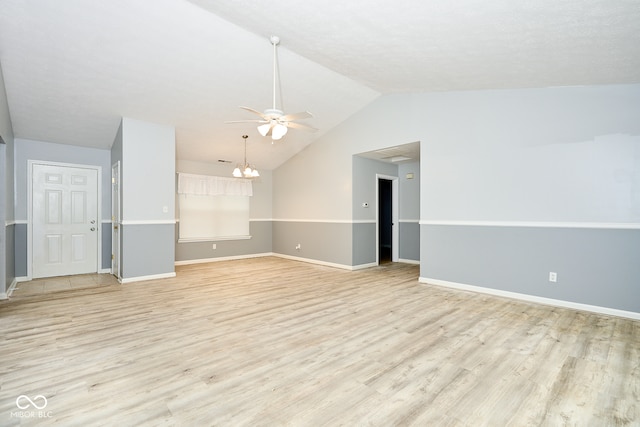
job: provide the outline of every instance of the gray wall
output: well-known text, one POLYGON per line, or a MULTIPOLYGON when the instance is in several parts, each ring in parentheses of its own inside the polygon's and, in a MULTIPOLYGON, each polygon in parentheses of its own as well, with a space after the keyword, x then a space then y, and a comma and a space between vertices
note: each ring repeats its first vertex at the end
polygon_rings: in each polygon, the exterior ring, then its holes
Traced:
POLYGON ((14 264, 14 254, 13 247, 15 227, 14 220, 14 138, 1 64, 0 63, 0 139, 0 164, 2 168, 0 179, 0 293, 4 293, 12 283, 15 277, 14 264))
POLYGON ((120 178, 121 215, 120 234, 120 262, 121 276, 123 280, 130 280, 142 277, 170 274, 174 272, 175 249, 175 129, 171 126, 149 123, 128 118, 123 118, 110 153, 110 164, 121 161, 120 178))
MULTIPOLYGON (((463 279, 465 284, 534 294, 527 279, 540 266, 533 260, 530 269, 515 270, 507 282, 502 279, 502 270, 483 271, 472 268, 475 262, 471 255, 459 257, 453 252, 441 250, 453 239, 472 242, 481 234, 485 242, 484 255, 499 252, 503 264, 524 265, 521 253, 544 260, 542 249, 530 238, 537 233, 557 234, 564 226, 564 252, 557 252, 558 287, 552 291, 544 288, 544 296, 572 301, 583 300, 583 294, 604 295, 606 288, 615 290, 601 301, 591 297, 592 304, 625 310, 629 308, 629 299, 640 300, 640 277, 623 254, 619 254, 617 268, 627 274, 615 276, 616 286, 601 282, 597 274, 580 274, 591 270, 573 259, 583 245, 594 246, 613 240, 593 231, 604 229, 607 235, 612 224, 627 238, 626 248, 633 248, 640 221, 640 85, 626 85, 388 95, 380 98, 328 132, 274 172, 274 218, 325 219, 356 218, 351 159, 354 154, 421 140, 420 184, 420 277, 455 282, 463 279), (491 235, 498 241, 508 233, 514 246, 504 253, 492 243, 491 235), (584 290, 562 285, 561 279, 582 276, 584 290), (520 229, 534 224, 532 233, 522 235, 520 229), (467 270, 471 273, 462 277, 453 272, 467 270), (445 225, 437 234, 429 228, 445 225)), ((352 246, 346 235, 333 237, 332 245, 352 246)), ((274 230, 274 242, 280 238, 274 230)))
POLYGON ((175 253, 177 262, 185 262, 201 260, 214 260, 215 258, 240 257, 261 254, 267 254, 272 252, 272 221, 250 221, 250 231, 251 239, 231 240, 224 240, 213 242, 200 242, 178 243, 177 238, 179 234, 179 222, 176 226, 176 237, 175 253), (212 249, 215 242, 216 249, 212 249))
POLYGON ((429 278, 560 300, 640 313, 640 299, 638 288, 640 273, 640 230, 562 228, 546 227, 509 227, 437 225, 422 225, 423 257, 421 268, 428 272, 429 278), (558 273, 556 284, 548 281, 548 277, 551 271, 558 273))
MULTIPOLYGON (((7 284, 7 276, 8 276, 6 267, 8 242, 7 244, 7 234, 6 209, 7 211, 6 202, 6 173, 0 173, 0 294, 4 298, 5 295, 3 295, 10 284, 7 284)), ((0 133, 0 164, 6 165, 6 145, 0 133)))
POLYGON ((121 266, 121 275, 123 280, 128 280, 158 275, 165 275, 174 273, 175 256, 173 243, 175 228, 174 224, 123 224, 121 234, 123 253, 123 262, 121 266))
MULTIPOLYGON (((422 126, 423 120, 407 109, 406 105, 412 102, 390 103, 386 97, 382 97, 334 128, 328 131, 273 172, 273 214, 280 227, 274 227, 274 252, 280 251, 275 242, 288 239, 278 233, 292 233, 292 229, 286 225, 299 220, 325 224, 327 233, 308 237, 309 241, 313 238, 316 246, 323 249, 319 253, 326 253, 335 247, 344 248, 345 252, 339 264, 350 266, 366 265, 375 261, 375 225, 368 222, 375 219, 375 213, 361 210, 362 198, 376 193, 374 187, 360 187, 360 181, 354 183, 354 177, 360 176, 354 172, 353 156, 365 152, 404 144, 420 140, 415 131, 416 124, 422 126), (329 230, 342 230, 336 224, 350 224, 347 232, 333 232, 329 230)), ((375 186, 375 177, 371 181, 375 186)), ((297 232, 302 232, 296 227, 297 232)))
MULTIPOLYGON (((16 138, 15 143, 15 171, 16 201, 15 210, 16 218, 20 223, 16 224, 15 237, 15 257, 14 261, 16 277, 27 277, 27 245, 26 222, 28 218, 28 160, 34 160, 83 165, 100 166, 103 172, 99 178, 99 183, 101 190, 101 227, 105 228, 111 218, 111 181, 110 152, 106 150, 82 147, 16 138)), ((99 268, 106 269, 110 268, 110 261, 105 265, 104 254, 111 254, 111 239, 105 239, 103 229, 101 247, 103 257, 102 264, 99 268)))
POLYGON ((16 230, 15 225, 8 225, 5 230, 6 248, 6 254, 5 275, 6 279, 5 286, 7 290, 15 279, 15 278, 19 276, 16 272, 15 263, 15 254, 14 250, 15 246, 15 234, 16 230))
MULTIPOLYGON (((352 159, 352 205, 353 219, 352 262, 353 266, 377 264, 376 249, 377 187, 377 175, 384 175, 398 178, 398 165, 365 158, 355 155, 352 159), (369 204, 366 208, 361 205, 365 202, 369 204)), ((399 242, 400 248, 403 242, 399 242)))
MULTIPOLYGON (((123 162, 123 122, 121 120, 110 150, 110 166, 112 167, 120 161, 120 174, 122 174, 123 162)), ((118 230, 121 230, 122 204, 122 192, 118 191, 118 201, 120 222, 118 220, 113 211, 114 207, 111 207, 112 211, 112 216, 114 216, 114 222, 111 227, 118 226, 118 230)), ((119 239, 117 254, 118 254, 117 266, 122 266, 123 260, 122 239, 119 239)), ((118 274, 122 275, 121 267, 119 272, 112 272, 117 276, 118 274)), ((113 267, 113 262, 109 262, 112 269, 113 267)), ((113 240, 113 235, 109 238, 113 240)), ((120 177, 120 181, 122 181, 122 177, 120 177)), ((113 195, 112 200, 113 202, 113 195)))
POLYGON ((377 264, 376 253, 376 222, 354 222, 352 225, 352 266, 364 266, 373 264, 377 264))
MULTIPOLYGON (((290 169, 287 163, 273 173, 278 176, 278 187, 274 186, 274 205, 278 205, 279 212, 290 208, 294 213, 287 214, 284 219, 277 218, 273 230, 273 252, 281 254, 351 267, 367 266, 376 263, 376 175, 399 176, 398 165, 351 155, 350 180, 351 184, 329 187, 334 175, 344 175, 345 171, 331 167, 331 173, 317 171, 321 176, 308 179, 309 172, 290 179, 284 179, 288 174, 298 170, 297 162, 313 157, 322 155, 311 146, 314 155, 309 157, 305 151, 291 161, 295 163, 290 169), (344 191, 350 189, 348 210, 338 206, 344 191), (320 190, 315 184, 325 178, 327 185, 320 190), (303 187, 308 184, 320 193, 306 192, 303 187), (353 217, 346 221, 339 217, 347 211, 353 217), (289 194, 290 199, 284 201, 283 194, 289 194), (294 249, 298 243, 302 244, 300 250, 294 249), (367 208, 362 207, 363 202, 370 204, 367 208), (292 179, 304 184, 291 183, 292 179)), ((399 249, 400 258, 417 262, 419 258, 418 220, 419 216, 419 185, 414 182, 406 184, 399 178, 399 216, 406 214, 413 222, 400 224, 399 249)), ((414 163, 405 167, 416 172, 416 181, 419 176, 419 163, 414 163)), ((332 163, 340 162, 340 158, 335 158, 332 163)), ((332 154, 338 154, 329 149, 332 154)), ((309 165, 312 170, 316 167, 309 165)))
POLYGON ((378 174, 387 176, 398 177, 398 165, 365 158, 358 156, 353 156, 352 163, 352 203, 353 220, 358 221, 365 220, 376 221, 376 204, 377 196, 376 191, 378 174), (361 207, 363 202, 370 204, 368 208, 361 207))
POLYGON ((155 124, 127 118, 122 118, 122 162, 121 169, 122 221, 175 221, 175 129, 171 126, 155 124))
POLYGON ((13 242, 14 256, 14 269, 15 277, 26 277, 28 273, 27 270, 27 241, 28 243, 27 234, 27 224, 21 224, 16 224, 13 228, 13 236, 14 244, 13 242))
POLYGON ((401 220, 418 222, 420 218, 420 162, 418 161, 398 165, 399 185, 399 217, 401 220), (413 178, 409 179, 405 176, 409 173, 413 174, 413 178))
POLYGON ((420 263, 420 227, 419 222, 413 221, 407 222, 409 221, 401 222, 399 224, 399 240, 401 244, 399 248, 399 261, 403 262, 420 263))
POLYGON ((350 266, 352 262, 351 245, 343 242, 351 242, 352 236, 352 225, 350 221, 342 222, 284 221, 277 220, 273 224, 273 252, 287 256, 303 258, 340 266, 350 266), (299 251, 295 249, 298 244, 302 245, 299 251))
POLYGON ((420 214, 420 162, 403 163, 398 166, 399 182, 399 238, 400 242, 399 255, 399 260, 419 263, 420 257, 420 228, 419 224, 420 214), (413 174, 413 179, 406 179, 408 172, 413 174))
POLYGON ((617 309, 639 311, 640 291, 640 273, 630 253, 638 253, 640 234, 634 229, 640 225, 640 85, 560 88, 439 94, 426 96, 425 112, 431 119, 429 136, 422 145, 421 206, 421 277, 446 281, 617 309), (547 280, 550 271, 557 272, 559 280, 554 286, 547 280))
POLYGON ((28 207, 27 202, 28 193, 27 189, 28 179, 28 160, 36 160, 83 165, 100 166, 103 174, 99 177, 101 189, 101 204, 102 208, 101 219, 110 221, 111 215, 110 211, 111 201, 111 180, 110 151, 106 150, 74 146, 70 145, 16 138, 15 143, 15 153, 16 203, 15 211, 17 220, 27 220, 28 207))
POLYGON ((638 153, 640 141, 640 85, 550 88, 540 89, 425 94, 424 113, 429 119, 429 137, 422 139, 422 220, 473 221, 525 221, 623 223, 636 223, 640 221, 640 157, 638 153))

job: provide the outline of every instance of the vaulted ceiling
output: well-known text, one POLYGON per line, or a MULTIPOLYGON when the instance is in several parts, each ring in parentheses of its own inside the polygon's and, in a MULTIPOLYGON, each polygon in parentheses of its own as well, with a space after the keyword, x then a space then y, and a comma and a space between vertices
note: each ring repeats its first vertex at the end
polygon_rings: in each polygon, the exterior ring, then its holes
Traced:
POLYGON ((248 156, 263 169, 274 168, 382 94, 413 92, 632 83, 640 83, 640 2, 636 0, 427 0, 349 2, 332 0, 322 2, 239 0, 0 0, 0 58, 15 137, 106 149, 111 147, 121 116, 176 126, 177 158, 213 162, 222 159, 240 161, 243 154, 241 134, 249 134, 248 156), (271 106, 272 65, 270 35, 280 36, 279 62, 284 112, 311 111, 315 116, 305 122, 319 129, 317 134, 291 130, 280 143, 259 135, 252 125, 223 123, 230 120, 253 119, 251 114, 238 108, 241 104, 262 111, 271 106))

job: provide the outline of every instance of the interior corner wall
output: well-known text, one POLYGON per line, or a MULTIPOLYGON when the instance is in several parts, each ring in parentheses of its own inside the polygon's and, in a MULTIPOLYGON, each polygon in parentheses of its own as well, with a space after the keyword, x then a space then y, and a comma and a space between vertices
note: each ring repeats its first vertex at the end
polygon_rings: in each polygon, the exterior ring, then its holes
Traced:
POLYGON ((416 141, 415 132, 408 127, 416 117, 404 115, 393 96, 380 98, 320 137, 315 141, 279 167, 273 173, 273 211, 275 224, 273 230, 274 252, 292 257, 351 268, 371 259, 370 244, 365 244, 367 253, 353 248, 354 241, 361 242, 371 236, 370 231, 361 230, 354 215, 353 174, 352 158, 355 154, 416 141), (302 248, 296 251, 297 242, 302 248))
MULTIPOLYGON (((6 220, 6 174, 1 172, 0 177, 0 257, 0 299, 6 298, 6 291, 8 288, 7 282, 8 274, 6 266, 7 264, 7 233, 6 231, 8 224, 6 220)), ((6 144, 4 143, 4 139, 0 139, 0 164, 5 165, 6 163, 6 144)))
MULTIPOLYGON (((213 249, 212 242, 178 242, 180 222, 177 222, 175 232, 175 248, 176 262, 183 263, 199 262, 218 259, 244 257, 269 253, 273 252, 272 243, 272 171, 260 171, 260 177, 252 181, 253 195, 250 199, 250 230, 251 239, 233 240, 222 240, 215 243, 217 249, 213 249)), ((177 160, 176 165, 177 172, 217 176, 232 176, 233 166, 182 160, 177 160)), ((177 212, 179 212, 179 206, 176 200, 177 212)))
POLYGON ((284 256, 350 268, 352 263, 351 177, 351 156, 340 152, 335 152, 330 146, 317 142, 310 145, 273 171, 273 252, 284 256))
MULTIPOLYGON (((120 175, 123 167, 123 121, 121 120, 112 144, 110 151, 110 173, 113 174, 112 168, 119 163, 120 167, 120 175)), ((112 197, 112 201, 110 205, 112 221, 112 230, 110 230, 110 239, 114 241, 113 228, 117 226, 119 231, 123 229, 121 221, 122 215, 122 192, 118 190, 118 204, 119 212, 115 215, 113 203, 113 194, 112 197)), ((117 263, 117 271, 114 271, 114 265, 113 260, 109 263, 112 269, 112 273, 120 279, 121 279, 121 268, 123 261, 123 256, 122 239, 117 239, 118 248, 110 253, 112 257, 118 256, 117 263)))
POLYGON ((15 231, 14 202, 14 165, 14 137, 1 64, 0 65, 0 164, 3 172, 0 172, 0 294, 5 294, 15 279, 14 258, 14 235, 15 231))
MULTIPOLYGON (((640 263, 629 260, 629 253, 640 253, 638 234, 640 219, 640 84, 622 85, 384 95, 326 134, 274 171, 274 217, 280 218, 350 219, 355 201, 351 187, 351 159, 354 154, 421 140, 420 185, 420 280, 435 280, 635 312, 640 312, 640 263), (600 257, 597 251, 586 253, 584 248, 607 248, 608 255, 600 257), (552 286, 547 279, 549 271, 558 272, 558 282, 552 286), (549 251, 549 246, 564 249, 549 251), (606 271, 617 271, 608 277, 606 271)), ((351 249, 351 241, 331 235, 316 245, 345 244, 351 249)), ((290 232, 286 226, 274 233, 274 242, 280 238, 277 234, 290 232)))
POLYGON ((175 129, 171 126, 150 123, 123 117, 120 130, 112 149, 111 163, 121 159, 120 181, 121 205, 121 275, 123 281, 171 275, 175 274, 175 129))

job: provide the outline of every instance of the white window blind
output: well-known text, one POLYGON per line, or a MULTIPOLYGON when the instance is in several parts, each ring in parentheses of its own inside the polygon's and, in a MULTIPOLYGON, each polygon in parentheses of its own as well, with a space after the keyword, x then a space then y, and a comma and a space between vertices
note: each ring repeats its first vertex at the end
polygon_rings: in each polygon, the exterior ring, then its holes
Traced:
POLYGON ((249 239, 249 219, 250 197, 252 193, 251 181, 233 178, 178 173, 179 213, 180 217, 179 226, 179 241, 206 241, 232 239, 249 239))

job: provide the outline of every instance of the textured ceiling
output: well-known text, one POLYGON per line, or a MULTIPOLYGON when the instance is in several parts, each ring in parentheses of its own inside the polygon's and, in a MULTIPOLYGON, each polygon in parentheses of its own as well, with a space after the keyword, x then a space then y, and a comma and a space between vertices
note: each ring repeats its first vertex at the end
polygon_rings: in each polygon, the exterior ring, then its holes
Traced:
POLYGON ((383 93, 422 91, 536 87, 638 82, 640 78, 640 0, 420 0, 408 1, 370 0, 363 2, 324 0, 320 6, 315 2, 301 2, 297 0, 280 0, 276 3, 259 0, 190 0, 224 18, 264 37, 275 31, 286 39, 288 48, 311 60, 383 93))
POLYGON ((238 0, 229 1, 209 0, 0 0, 0 57, 15 137, 109 149, 122 116, 176 126, 177 158, 215 162, 219 159, 242 160, 242 134, 249 134, 248 159, 262 169, 272 169, 379 96, 386 93, 627 83, 640 82, 640 0, 459 0, 455 1, 435 0, 350 2, 331 0, 321 2, 238 0), (269 35, 280 36, 279 60, 284 112, 311 111, 315 117, 304 122, 321 130, 314 134, 291 130, 284 140, 273 144, 246 124, 223 124, 229 120, 252 119, 251 114, 238 108, 241 104, 262 111, 271 105, 272 62, 269 35))

